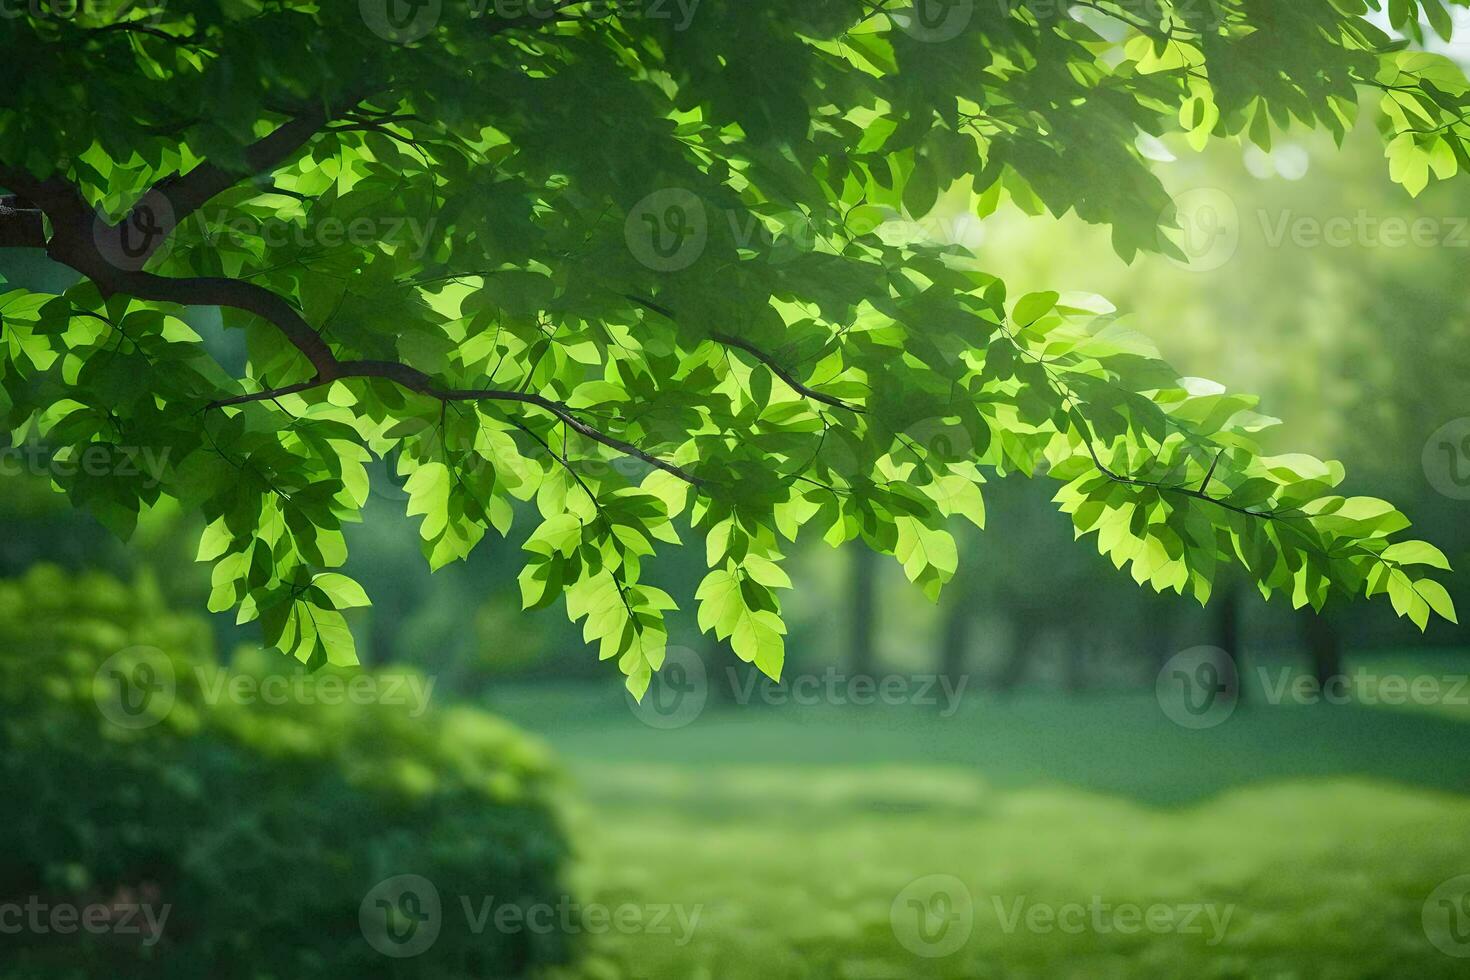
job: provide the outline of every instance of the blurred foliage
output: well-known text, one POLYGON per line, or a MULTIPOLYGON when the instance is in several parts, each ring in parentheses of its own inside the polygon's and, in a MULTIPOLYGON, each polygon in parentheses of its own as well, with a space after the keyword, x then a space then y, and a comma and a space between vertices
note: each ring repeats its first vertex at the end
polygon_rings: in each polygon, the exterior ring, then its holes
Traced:
MULTIPOLYGON (((555 903, 567 849, 554 808, 558 778, 545 748, 497 718, 461 705, 409 711, 384 696, 373 703, 328 703, 324 697, 274 700, 229 693, 237 679, 253 685, 288 665, 262 651, 244 652, 226 667, 213 661, 208 627, 199 619, 172 614, 149 585, 128 586, 97 572, 72 577, 44 565, 0 585, 0 821, 8 830, 0 868, 0 901, 86 904, 130 900, 172 906, 162 937, 152 946, 120 937, 9 935, 0 977, 295 977, 311 975, 380 975, 387 961, 363 940, 358 906, 377 882, 404 873, 422 874, 448 896, 489 894, 555 903), (104 710, 113 668, 135 677, 141 665, 174 685, 149 727, 129 727, 104 710)), ((471 935, 455 915, 445 915, 445 928, 429 953, 399 964, 393 976, 507 976, 565 955, 563 935, 471 935)), ((403 671, 353 672, 339 679, 371 678, 386 692, 389 678, 413 679, 403 671)))

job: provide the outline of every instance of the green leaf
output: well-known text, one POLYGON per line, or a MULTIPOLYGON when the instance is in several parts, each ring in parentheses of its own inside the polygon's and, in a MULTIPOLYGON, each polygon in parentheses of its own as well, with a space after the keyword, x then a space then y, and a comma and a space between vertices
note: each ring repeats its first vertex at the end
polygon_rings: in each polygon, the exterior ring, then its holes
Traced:
POLYGON ((1445 570, 1450 570, 1449 560, 1439 549, 1429 543, 1421 541, 1407 541, 1391 545, 1382 551, 1381 556, 1387 562, 1408 565, 1426 565, 1445 570))
POLYGON ((337 573, 322 573, 313 577, 312 584, 329 598, 336 610, 371 606, 371 601, 360 584, 344 575, 337 573))
POLYGON ((1053 309, 1060 297, 1059 293, 1051 291, 1028 294, 1020 299, 1017 303, 1012 314, 1012 319, 1021 329, 1029 326, 1053 309))

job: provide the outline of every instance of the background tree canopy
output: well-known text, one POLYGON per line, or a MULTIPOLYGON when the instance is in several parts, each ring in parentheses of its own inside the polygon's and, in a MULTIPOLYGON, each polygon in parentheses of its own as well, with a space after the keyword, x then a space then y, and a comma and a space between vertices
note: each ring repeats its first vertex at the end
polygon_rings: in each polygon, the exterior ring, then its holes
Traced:
MULTIPOLYGON (((640 696, 663 659, 669 595, 641 580, 657 545, 703 537, 710 571, 692 592, 700 625, 773 677, 783 666, 782 543, 808 527, 835 545, 860 537, 934 596, 958 565, 948 518, 984 523, 983 474, 1018 472, 1056 478, 1060 508, 1136 581, 1206 599, 1222 566, 1240 564, 1263 592, 1320 608, 1331 592, 1381 594, 1419 626, 1455 610, 1433 573, 1449 565, 1434 545, 1396 538, 1409 521, 1384 500, 1334 495, 1343 467, 1305 455, 1263 456, 1254 437, 1272 423, 1251 398, 1175 372, 1098 297, 1008 291, 977 254, 904 230, 957 193, 980 216, 1003 200, 1108 226, 1118 254, 1181 250, 1174 204, 1149 168, 1149 138, 1183 130, 1197 147, 1214 137, 1269 145, 1290 126, 1346 134, 1364 89, 1381 90, 1389 171, 1412 194, 1466 166, 1470 84, 1457 66, 1375 27, 1368 0, 920 3, 916 8, 843 0, 820 4, 512 3, 181 0, 90 4, 74 17, 38 9, 6 19, 0 94, 0 245, 39 248, 81 277, 61 291, 13 287, 1 297, 0 408, 14 440, 41 439, 69 467, 56 480, 75 503, 126 535, 142 511, 168 495, 208 520, 197 558, 215 563, 210 608, 260 622, 267 640, 311 665, 356 661, 344 613, 369 599, 346 575, 342 523, 360 517, 373 457, 393 457, 431 565, 456 561, 535 502, 521 586, 527 608, 566 598, 567 611, 640 696), (184 322, 185 307, 218 307, 246 343, 184 322)), ((1392 0, 1386 15, 1399 31, 1419 37, 1421 17, 1447 38, 1460 2, 1392 0)))

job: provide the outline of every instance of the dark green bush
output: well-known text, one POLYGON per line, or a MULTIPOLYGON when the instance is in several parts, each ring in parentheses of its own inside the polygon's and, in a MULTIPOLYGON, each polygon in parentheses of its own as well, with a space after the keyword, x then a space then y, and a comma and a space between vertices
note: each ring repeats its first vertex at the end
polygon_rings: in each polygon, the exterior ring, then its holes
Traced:
POLYGON ((274 704, 229 697, 227 683, 292 672, 293 663, 264 653, 242 654, 220 674, 203 621, 169 613, 152 588, 124 586, 112 578, 40 568, 0 586, 0 905, 89 906, 139 903, 170 910, 159 934, 126 934, 25 928, 0 935, 0 977, 505 977, 564 958, 564 935, 471 931, 459 899, 556 903, 566 848, 551 804, 557 780, 545 750, 504 722, 467 706, 315 703, 296 696, 274 704), (387 958, 365 939, 358 911, 377 883, 407 873, 432 881, 443 901, 442 930, 430 949, 410 958, 387 958), (152 682, 154 697, 120 706, 115 673, 152 682))

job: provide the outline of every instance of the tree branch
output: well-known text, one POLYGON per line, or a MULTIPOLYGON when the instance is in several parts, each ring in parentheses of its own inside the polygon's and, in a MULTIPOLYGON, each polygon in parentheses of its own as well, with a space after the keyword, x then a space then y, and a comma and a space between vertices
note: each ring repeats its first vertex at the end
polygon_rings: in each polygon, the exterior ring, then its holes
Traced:
POLYGON ((652 455, 623 440, 602 432, 582 420, 567 405, 534 393, 497 389, 444 389, 429 375, 400 362, 366 360, 340 361, 317 332, 287 300, 268 289, 246 281, 223 278, 176 279, 145 273, 127 273, 102 262, 72 265, 108 292, 120 293, 144 299, 185 305, 222 306, 246 311, 272 324, 311 362, 317 373, 311 381, 211 403, 210 407, 237 405, 303 391, 345 378, 383 378, 413 391, 444 401, 502 400, 531 404, 554 415, 579 434, 638 459, 698 487, 704 482, 679 466, 652 455))
POLYGON ((1267 521, 1281 520, 1286 515, 1275 511, 1256 511, 1232 504, 1225 500, 1211 496, 1205 492, 1223 451, 1218 453, 1199 490, 1134 477, 1116 472, 1103 463, 1094 445, 1094 435, 1090 424, 1078 406, 1080 400, 1069 386, 1058 378, 1044 358, 1035 354, 1019 343, 1009 329, 1003 326, 1011 342, 1019 352, 1028 357, 1041 368, 1049 386, 1062 399, 1063 405, 1071 418, 1094 465, 1107 479, 1116 483, 1149 488, 1199 500, 1240 515, 1267 521))
MULTIPOLYGON (((45 246, 50 257, 80 272, 97 285, 104 295, 119 294, 172 304, 225 307, 247 312, 274 326, 311 363, 316 373, 310 381, 213 401, 204 410, 245 404, 309 390, 343 378, 381 378, 443 402, 495 400, 525 403, 546 411, 586 438, 643 461, 697 487, 705 482, 686 470, 588 424, 563 403, 534 393, 495 389, 446 389, 430 376, 404 363, 368 360, 340 361, 322 337, 289 301, 269 289, 244 280, 216 277, 173 278, 121 268, 103 254, 98 238, 100 217, 73 186, 56 175, 40 181, 23 169, 0 166, 0 181, 39 205, 40 211, 0 214, 0 235, 11 234, 20 242, 45 246), (41 212, 52 220, 53 235, 48 243, 39 229, 41 212)), ((206 161, 185 175, 166 178, 149 190, 130 215, 110 230, 118 232, 150 205, 148 197, 163 197, 173 214, 146 214, 152 238, 143 256, 129 255, 141 264, 186 215, 248 176, 272 169, 299 149, 327 123, 327 112, 319 110, 297 116, 244 151, 249 173, 226 170, 206 161)))
MULTIPOLYGON (((275 170, 323 130, 330 116, 328 108, 316 107, 302 111, 243 150, 243 169, 227 168, 205 160, 186 174, 165 176, 144 193, 121 222, 109 225, 81 196, 77 189, 56 175, 39 181, 22 168, 0 166, 0 182, 38 205, 51 218, 55 236, 50 246, 55 258, 77 268, 64 254, 97 253, 108 239, 122 241, 127 228, 134 226, 147 232, 141 246, 122 249, 134 266, 140 269, 186 218, 193 214, 209 200, 250 177, 275 170)), ((0 245, 44 246, 48 243, 36 241, 32 220, 0 212, 0 245)), ((341 108, 345 110, 361 101, 363 96, 348 96, 341 108)))
POLYGON ((310 361, 323 384, 335 378, 339 362, 326 343, 290 302, 271 290, 244 280, 208 277, 177 279, 139 272, 133 273, 119 271, 103 262, 101 268, 74 267, 90 278, 106 293, 121 293, 142 299, 185 305, 226 307, 250 313, 273 325, 310 361))
POLYGON ((338 362, 334 360, 331 377, 317 377, 309 381, 215 401, 205 406, 205 410, 268 400, 326 385, 335 380, 355 378, 379 378, 391 381, 406 389, 444 402, 467 401, 507 401, 528 404, 550 413, 579 434, 603 445, 639 459, 696 487, 706 485, 704 481, 681 467, 649 453, 626 441, 601 431, 585 422, 563 403, 537 394, 503 389, 445 389, 429 375, 399 362, 363 360, 338 362))
POLYGON ((281 387, 217 400, 207 404, 201 411, 206 412, 210 410, 268 400, 273 400, 282 396, 298 393, 330 383, 318 377, 311 380, 281 387))
POLYGON ((180 223, 214 197, 249 177, 272 171, 297 152, 327 124, 329 114, 325 108, 318 107, 295 116, 266 136, 244 149, 244 170, 227 169, 208 161, 201 163, 186 174, 167 177, 155 184, 149 193, 156 193, 167 201, 171 214, 166 216, 169 223, 157 240, 159 244, 180 223))
POLYGON ((186 47, 192 47, 197 45, 199 41, 198 37, 194 35, 178 35, 170 33, 138 21, 124 21, 88 29, 91 34, 99 34, 120 32, 141 34, 170 42, 186 47))
MULTIPOLYGON (((1148 488, 1196 499, 1244 516, 1269 521, 1279 520, 1284 515, 1275 511, 1255 511, 1232 504, 1225 500, 1208 495, 1203 488, 1196 490, 1186 487, 1138 478, 1117 473, 1102 462, 1093 444, 1093 434, 1090 426, 1075 406, 1069 406, 1074 422, 1078 427, 1084 445, 1096 468, 1109 480, 1117 483, 1148 488)), ((1210 477, 1214 471, 1213 465, 1210 470, 1210 477)))
POLYGON ((798 393, 812 400, 856 414, 865 414, 866 409, 812 389, 798 380, 778 363, 768 354, 746 341, 732 335, 713 331, 709 336, 718 343, 744 351, 763 363, 778 377, 798 393))
MULTIPOLYGON (((762 363, 798 394, 817 402, 856 414, 865 414, 866 409, 813 389, 799 380, 776 361, 774 357, 744 339, 722 332, 710 332, 710 338, 720 344, 746 352, 762 363)), ((673 311, 646 298, 625 293, 625 298, 670 320, 675 319, 673 311)))

